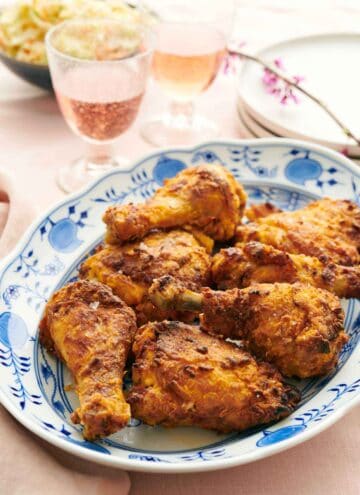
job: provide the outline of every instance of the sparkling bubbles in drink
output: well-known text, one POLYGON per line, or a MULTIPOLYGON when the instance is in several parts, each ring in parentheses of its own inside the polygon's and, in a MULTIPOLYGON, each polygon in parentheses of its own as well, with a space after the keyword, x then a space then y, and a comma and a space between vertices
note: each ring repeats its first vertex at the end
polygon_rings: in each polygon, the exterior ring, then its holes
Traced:
POLYGON ((60 107, 68 124, 74 132, 88 140, 105 141, 110 141, 116 138, 129 128, 136 116, 144 93, 143 81, 135 71, 128 67, 110 67, 98 69, 93 66, 91 68, 79 67, 65 74, 61 80, 56 81, 55 90, 60 107), (104 81, 106 81, 106 91, 104 91, 104 81))

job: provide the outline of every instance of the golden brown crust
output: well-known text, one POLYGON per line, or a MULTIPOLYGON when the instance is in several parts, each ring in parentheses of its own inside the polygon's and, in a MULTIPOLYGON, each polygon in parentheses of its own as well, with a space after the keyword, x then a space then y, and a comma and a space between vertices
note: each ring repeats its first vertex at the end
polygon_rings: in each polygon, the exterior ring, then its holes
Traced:
POLYGON ((151 425, 177 426, 181 425, 196 426, 226 432, 234 430, 241 430, 278 419, 287 415, 293 410, 299 399, 299 394, 294 388, 283 383, 281 376, 276 369, 267 364, 258 362, 249 354, 234 344, 217 339, 202 332, 197 327, 178 322, 150 323, 139 329, 133 348, 136 360, 133 366, 133 385, 127 397, 133 416, 151 425))
POLYGON ((253 222, 258 220, 259 218, 263 218, 269 215, 282 212, 282 210, 277 207, 269 202, 264 202, 266 203, 254 204, 250 205, 245 211, 245 215, 249 221, 253 222))
POLYGON ((302 378, 326 374, 335 367, 341 349, 348 339, 343 329, 343 312, 337 297, 325 290, 299 284, 275 283, 277 284, 255 284, 245 289, 234 289, 223 292, 203 289, 202 315, 200 319, 202 328, 208 332, 236 339, 243 339, 251 352, 265 360, 274 364, 285 376, 296 376, 302 378))
POLYGON ((237 230, 236 238, 238 242, 256 241, 271 245, 276 248, 294 254, 303 254, 319 258, 325 255, 334 263, 341 265, 357 265, 360 261, 359 251, 360 247, 360 209, 356 204, 348 200, 335 200, 324 198, 308 205, 302 209, 291 212, 275 213, 248 224, 239 226, 237 230))
POLYGON ((360 298, 360 266, 342 266, 332 263, 326 256, 322 256, 320 259, 300 254, 291 254, 278 250, 272 246, 253 241, 222 250, 213 257, 211 271, 213 280, 219 289, 241 288, 246 287, 254 283, 269 283, 282 282, 293 283, 298 282, 329 290, 339 297, 360 298))
POLYGON ((169 232, 155 231, 147 235, 143 240, 125 244, 121 246, 107 245, 100 247, 97 253, 87 259, 80 268, 80 277, 92 280, 97 280, 111 287, 114 293, 135 309, 139 324, 154 320, 171 319, 178 319, 188 321, 194 319, 195 315, 188 312, 173 312, 159 311, 151 302, 148 297, 148 290, 154 279, 166 274, 172 275, 192 289, 197 290, 209 284, 211 259, 206 250, 192 233, 181 230, 173 230, 169 232))
POLYGON ((79 281, 65 286, 54 294, 47 304, 40 328, 40 341, 65 362, 74 376, 76 384, 76 390, 79 396, 80 406, 72 415, 72 420, 76 423, 81 423, 84 427, 83 433, 85 438, 89 440, 108 435, 124 427, 130 418, 130 409, 124 398, 122 390, 122 382, 126 360, 136 330, 135 315, 131 309, 105 286, 97 282, 79 281))
POLYGON ((152 229, 157 228, 166 229, 175 227, 190 226, 197 228, 216 240, 222 241, 230 239, 234 236, 237 225, 240 221, 245 207, 246 195, 242 187, 224 166, 207 164, 183 170, 173 178, 165 181, 164 186, 158 189, 152 197, 143 204, 130 204, 110 207, 106 210, 103 219, 107 226, 107 242, 120 244, 130 240, 142 238, 152 229))

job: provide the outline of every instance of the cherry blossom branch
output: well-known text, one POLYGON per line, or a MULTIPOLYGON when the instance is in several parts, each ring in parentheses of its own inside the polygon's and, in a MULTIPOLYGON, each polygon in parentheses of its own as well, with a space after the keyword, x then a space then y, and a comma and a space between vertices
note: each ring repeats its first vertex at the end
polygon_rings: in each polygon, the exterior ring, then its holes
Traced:
POLYGON ((336 114, 323 101, 300 85, 299 80, 290 78, 286 74, 273 64, 268 63, 262 59, 254 55, 249 54, 237 49, 229 49, 229 55, 236 55, 240 57, 257 63, 275 75, 291 87, 292 87, 307 97, 323 109, 331 119, 335 122, 345 135, 355 141, 357 145, 360 145, 360 138, 356 137, 352 132, 336 114))

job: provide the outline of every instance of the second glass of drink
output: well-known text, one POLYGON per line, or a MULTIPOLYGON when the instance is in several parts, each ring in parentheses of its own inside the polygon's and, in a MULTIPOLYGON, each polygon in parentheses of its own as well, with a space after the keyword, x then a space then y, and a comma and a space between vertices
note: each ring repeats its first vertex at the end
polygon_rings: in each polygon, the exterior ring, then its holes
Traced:
POLYGON ((219 70, 223 57, 226 52, 226 31, 230 24, 233 4, 232 0, 198 0, 191 2, 184 0, 162 0, 161 2, 149 0, 146 4, 155 14, 158 22, 155 28, 157 36, 152 65, 152 73, 155 80, 170 100, 168 111, 162 115, 151 120, 142 127, 142 134, 145 139, 155 145, 162 146, 181 144, 193 144, 203 140, 212 138, 218 134, 218 127, 214 121, 198 114, 194 110, 194 99, 211 85, 219 70))

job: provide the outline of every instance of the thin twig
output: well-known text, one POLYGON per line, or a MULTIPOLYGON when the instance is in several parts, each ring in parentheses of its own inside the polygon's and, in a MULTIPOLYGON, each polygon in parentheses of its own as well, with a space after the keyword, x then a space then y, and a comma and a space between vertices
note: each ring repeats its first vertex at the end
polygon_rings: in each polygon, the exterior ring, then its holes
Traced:
POLYGON ((262 66, 271 72, 290 86, 296 89, 314 102, 324 110, 328 115, 341 129, 344 134, 348 137, 352 139, 360 146, 360 138, 357 138, 352 132, 328 106, 327 104, 322 101, 317 97, 304 88, 298 83, 290 78, 275 66, 254 55, 251 55, 240 50, 235 50, 229 49, 229 53, 232 55, 237 55, 241 57, 255 62, 262 66))

